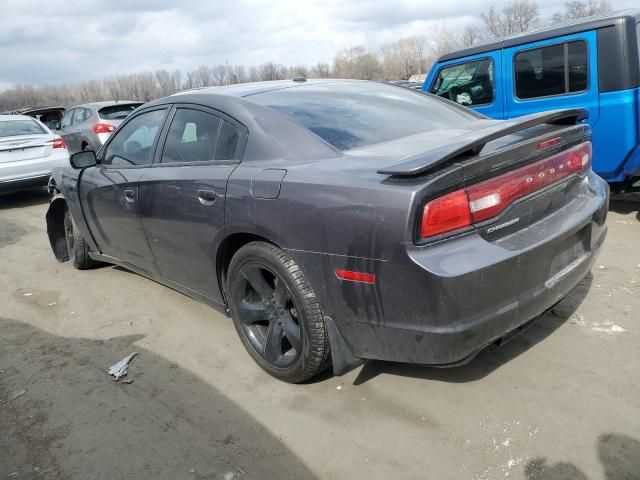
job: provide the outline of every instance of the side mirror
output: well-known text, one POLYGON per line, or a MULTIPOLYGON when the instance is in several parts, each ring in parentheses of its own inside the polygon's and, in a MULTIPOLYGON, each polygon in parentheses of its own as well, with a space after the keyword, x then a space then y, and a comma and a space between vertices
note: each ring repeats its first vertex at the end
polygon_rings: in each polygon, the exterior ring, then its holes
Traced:
POLYGON ((71 155, 70 160, 71 166, 76 169, 82 169, 93 166, 97 165, 97 158, 95 152, 90 150, 85 150, 71 155))
POLYGON ((60 130, 61 126, 61 125, 60 121, 55 121, 50 124, 50 128, 54 129, 55 130, 60 130))

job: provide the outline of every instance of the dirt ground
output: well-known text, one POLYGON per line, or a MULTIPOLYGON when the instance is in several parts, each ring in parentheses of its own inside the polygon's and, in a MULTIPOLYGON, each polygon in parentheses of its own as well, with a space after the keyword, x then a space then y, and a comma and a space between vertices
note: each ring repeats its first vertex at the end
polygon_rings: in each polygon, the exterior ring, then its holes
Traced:
POLYGON ((484 351, 469 365, 449 370, 373 362, 342 377, 327 375, 308 385, 288 385, 272 379, 256 366, 242 347, 229 319, 185 296, 120 268, 108 267, 82 272, 55 261, 49 250, 43 221, 48 199, 43 192, 26 192, 0 198, 0 478, 91 479, 422 479, 640 479, 640 217, 637 202, 614 202, 609 218, 609 237, 592 273, 548 316, 502 349, 484 351), (127 377, 133 383, 115 383, 105 374, 109 366, 132 352, 138 352, 127 377))

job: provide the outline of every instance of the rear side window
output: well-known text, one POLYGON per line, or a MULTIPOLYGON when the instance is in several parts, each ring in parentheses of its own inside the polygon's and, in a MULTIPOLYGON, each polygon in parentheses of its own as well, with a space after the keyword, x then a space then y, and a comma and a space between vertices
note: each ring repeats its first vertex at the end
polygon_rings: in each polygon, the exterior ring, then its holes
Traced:
POLYGON ((514 57, 515 84, 516 96, 521 99, 528 99, 551 96, 584 91, 588 88, 588 66, 587 47, 584 41, 567 42, 519 52, 514 57))
POLYGON ((160 127, 164 119, 165 114, 165 110, 157 110, 144 113, 131 120, 122 128, 112 138, 107 147, 102 164, 107 165, 117 165, 122 166, 143 165, 150 164, 153 159, 153 146, 160 127))
POLYGON ((462 63, 442 68, 438 73, 430 92, 431 93, 451 100, 466 106, 474 106, 493 103, 494 93, 494 69, 492 59, 485 58, 480 60, 462 63))
POLYGON ((36 121, 28 119, 22 119, 20 120, 16 120, 0 121, 0 137, 5 137, 29 135, 40 134, 45 134, 45 131, 36 121))
POLYGON ((461 128, 464 123, 475 120, 477 117, 458 107, 413 90, 380 83, 351 81, 301 85, 294 88, 287 88, 254 94, 245 98, 282 112, 326 141, 339 150, 346 150, 397 139, 432 130, 450 127, 461 128))
POLYGON ((138 104, 120 104, 101 108, 98 112, 100 117, 101 118, 107 120, 120 120, 124 119, 138 107, 142 104, 136 103, 138 104))
POLYGON ((227 121, 223 121, 216 145, 214 158, 217 160, 229 160, 236 159, 236 153, 240 136, 237 128, 227 121))

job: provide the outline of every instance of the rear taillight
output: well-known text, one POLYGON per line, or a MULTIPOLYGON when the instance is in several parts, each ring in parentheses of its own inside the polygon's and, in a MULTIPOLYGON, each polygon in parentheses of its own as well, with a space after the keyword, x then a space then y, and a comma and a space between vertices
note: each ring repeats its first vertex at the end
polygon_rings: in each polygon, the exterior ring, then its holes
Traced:
POLYGON ((66 145, 63 139, 61 138, 54 138, 56 139, 49 140, 48 143, 51 143, 53 147, 53 149, 62 148, 66 148, 66 145))
POLYGON ((426 238, 464 228, 497 216, 516 200, 573 175, 581 175, 588 171, 591 165, 592 149, 591 142, 585 142, 572 148, 527 166, 453 192, 428 202, 424 207, 421 226, 421 237, 426 238))
POLYGON ((95 134, 104 133, 111 133, 115 130, 115 126, 109 124, 97 123, 92 126, 92 129, 95 134))
POLYGON ((458 190, 427 203, 424 209, 421 227, 421 237, 426 238, 466 227, 471 225, 471 216, 468 199, 464 190, 458 190))

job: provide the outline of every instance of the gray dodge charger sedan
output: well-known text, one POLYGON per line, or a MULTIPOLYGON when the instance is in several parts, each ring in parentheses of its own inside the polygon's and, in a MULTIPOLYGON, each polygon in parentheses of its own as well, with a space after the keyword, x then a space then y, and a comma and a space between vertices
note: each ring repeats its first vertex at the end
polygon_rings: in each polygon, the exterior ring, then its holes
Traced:
POLYGON ((47 215, 48 234, 55 257, 84 270, 102 262, 121 265, 229 313, 248 353, 268 373, 287 382, 303 382, 332 365, 338 375, 368 358, 453 367, 470 360, 482 348, 509 336, 556 304, 589 272, 605 238, 609 188, 591 169, 590 131, 581 109, 545 112, 506 121, 493 120, 437 97, 393 85, 362 81, 297 79, 187 91, 146 104, 129 115, 97 153, 86 151, 71 156, 71 166, 55 170, 51 186, 52 198, 47 215))

